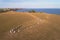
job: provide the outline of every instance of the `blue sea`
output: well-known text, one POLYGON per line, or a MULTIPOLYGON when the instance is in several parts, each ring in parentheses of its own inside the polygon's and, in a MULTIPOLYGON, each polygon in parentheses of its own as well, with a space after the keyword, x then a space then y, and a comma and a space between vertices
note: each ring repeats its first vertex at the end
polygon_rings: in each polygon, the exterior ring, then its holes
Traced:
POLYGON ((33 10, 35 10, 37 12, 45 12, 51 14, 60 14, 60 8, 58 9, 56 8, 55 10, 54 8, 48 9, 44 8, 46 9, 38 8, 36 9, 27 9, 15 10, 18 12, 27 12, 33 10))

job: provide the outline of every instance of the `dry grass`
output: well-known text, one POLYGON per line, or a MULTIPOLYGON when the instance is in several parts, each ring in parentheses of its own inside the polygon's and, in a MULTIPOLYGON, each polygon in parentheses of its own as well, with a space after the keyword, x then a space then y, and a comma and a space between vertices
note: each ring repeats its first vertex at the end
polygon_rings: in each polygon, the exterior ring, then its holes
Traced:
POLYGON ((60 40, 60 15, 53 15, 55 14, 51 15, 53 14, 39 13, 35 13, 21 12, 8 12, 0 14, 0 40, 60 40), (9 30, 15 25, 16 28, 19 24, 20 26, 22 23, 23 27, 27 27, 25 29, 18 33, 14 34, 13 34, 13 38, 11 33, 10 35, 9 33, 9 30))

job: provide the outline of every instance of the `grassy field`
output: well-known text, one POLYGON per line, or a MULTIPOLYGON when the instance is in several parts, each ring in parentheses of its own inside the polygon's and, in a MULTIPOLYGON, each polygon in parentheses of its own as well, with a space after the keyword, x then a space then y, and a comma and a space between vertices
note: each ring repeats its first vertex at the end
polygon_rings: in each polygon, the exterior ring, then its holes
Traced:
POLYGON ((5 12, 5 13, 2 13, 0 14, 0 40, 60 40, 60 15, 55 15, 55 14, 47 14, 47 13, 29 13, 29 12, 13 12, 12 10, 11 12, 5 12), (10 31, 12 28, 17 27, 18 25, 22 25, 22 28, 20 29, 21 31, 14 34, 12 33, 12 34, 10 34, 10 31), (25 29, 23 29, 24 27, 25 29), (23 29, 23 30, 22 29, 23 29))

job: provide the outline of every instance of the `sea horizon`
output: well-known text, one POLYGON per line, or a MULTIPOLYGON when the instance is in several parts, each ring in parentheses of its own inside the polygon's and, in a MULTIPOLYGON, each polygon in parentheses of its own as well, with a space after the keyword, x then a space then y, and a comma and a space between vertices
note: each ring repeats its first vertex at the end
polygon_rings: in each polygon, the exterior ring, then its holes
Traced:
POLYGON ((15 10, 18 12, 27 12, 33 10, 37 12, 45 12, 51 14, 60 14, 60 8, 24 8, 20 10, 15 10))

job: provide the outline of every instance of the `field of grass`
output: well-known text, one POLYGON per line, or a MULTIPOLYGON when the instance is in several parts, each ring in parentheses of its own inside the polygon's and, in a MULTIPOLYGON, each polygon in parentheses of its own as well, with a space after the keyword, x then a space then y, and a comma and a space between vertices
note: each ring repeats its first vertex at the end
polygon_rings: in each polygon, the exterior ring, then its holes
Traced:
POLYGON ((5 13, 0 14, 0 40, 60 40, 60 15, 55 15, 55 14, 47 14, 47 13, 29 13, 29 12, 13 12, 12 10, 11 12, 5 12, 5 13), (12 34, 10 34, 10 30, 13 28, 18 26, 18 25, 22 25, 22 28, 20 29, 21 31, 14 34, 12 33, 12 34), (23 29, 24 27, 25 29, 23 29), (23 29, 23 30, 22 29, 23 29))

